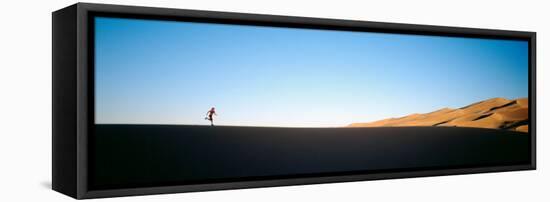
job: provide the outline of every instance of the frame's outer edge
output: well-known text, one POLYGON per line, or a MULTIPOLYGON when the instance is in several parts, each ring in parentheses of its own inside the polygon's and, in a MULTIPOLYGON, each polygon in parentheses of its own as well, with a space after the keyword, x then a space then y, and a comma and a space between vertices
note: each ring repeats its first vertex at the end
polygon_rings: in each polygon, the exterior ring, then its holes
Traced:
POLYGON ((537 144, 536 146, 537 126, 537 115, 536 111, 537 105, 536 107, 537 101, 537 88, 536 59, 537 54, 536 53, 536 32, 532 32, 530 36, 529 42, 530 46, 530 54, 529 67, 531 71, 530 78, 530 101, 529 105, 530 111, 530 126, 529 131, 531 131, 530 135, 531 139, 531 166, 534 171, 537 163, 536 156, 536 152, 537 144))
POLYGON ((76 119, 76 101, 77 97, 76 90, 76 53, 77 49, 76 44, 77 39, 76 24, 76 5, 73 5, 52 13, 52 189, 59 192, 75 198, 77 197, 77 178, 76 165, 77 167, 76 155, 78 144, 76 141, 77 130, 76 119))
POLYGON ((92 67, 88 67, 89 51, 88 45, 89 41, 88 34, 88 12, 84 4, 78 2, 77 7, 76 21, 77 23, 77 44, 76 42, 77 50, 76 54, 77 62, 76 71, 77 81, 76 85, 77 89, 77 115, 76 119, 77 129, 77 164, 76 168, 77 174, 77 198, 80 199, 85 198, 88 191, 88 133, 90 128, 89 123, 89 113, 94 113, 89 111, 88 101, 92 92, 89 93, 89 87, 92 85, 89 80, 89 75, 94 73, 89 71, 94 69, 92 67))
MULTIPOLYGON (((145 7, 125 6, 102 4, 79 3, 72 7, 73 12, 71 19, 73 30, 68 37, 72 43, 73 53, 66 49, 64 53, 71 54, 72 64, 63 68, 72 68, 73 73, 68 77, 74 79, 70 85, 74 87, 72 101, 74 105, 72 117, 74 124, 67 127, 72 127, 73 131, 68 138, 75 138, 70 143, 77 144, 72 148, 74 158, 70 164, 61 164, 57 161, 53 162, 55 167, 59 165, 69 165, 76 176, 62 179, 72 179, 66 184, 60 185, 57 180, 53 185, 55 190, 76 198, 92 198, 122 196, 187 192, 247 188, 313 184, 322 183, 417 177, 511 171, 526 170, 532 170, 536 168, 535 132, 536 110, 535 54, 536 33, 530 32, 437 26, 343 20, 314 18, 236 13, 145 7), (93 67, 89 67, 88 17, 90 12, 105 12, 176 17, 206 18, 216 20, 236 20, 247 22, 275 23, 274 26, 283 25, 319 27, 330 29, 347 29, 360 28, 362 32, 369 30, 399 33, 456 36, 479 37, 523 38, 530 41, 531 47, 530 63, 531 73, 531 95, 532 143, 532 160, 530 164, 476 168, 431 170, 423 171, 338 176, 251 181, 189 185, 104 190, 88 190, 88 147, 89 112, 88 99, 92 92, 88 92, 90 83, 88 79, 93 67), (60 186, 68 186, 70 191, 60 189, 60 186)), ((54 58, 54 97, 60 92, 55 80, 60 76, 66 76, 67 72, 62 75, 56 72, 56 61, 54 58)), ((60 138, 66 137, 55 131, 60 128, 54 127, 54 146, 58 146, 60 138)), ((59 108, 54 101, 54 119, 59 115, 59 108)), ((61 45, 54 39, 54 57, 63 51, 56 51, 55 46, 61 45)), ((60 148, 54 149, 54 158, 58 158, 60 148)), ((55 173, 53 178, 60 179, 55 173)), ((65 158, 70 154, 64 154, 65 158)), ((54 121, 54 125, 59 122, 54 121)))
POLYGON ((283 179, 270 180, 233 182, 191 185, 169 186, 154 187, 134 188, 121 189, 99 190, 89 191, 84 198, 100 198, 109 197, 132 196, 156 194, 183 193, 188 192, 209 191, 236 189, 270 187, 299 185, 305 185, 325 183, 351 182, 358 181, 374 180, 397 179, 419 177, 428 177, 452 175, 485 173, 494 172, 518 171, 525 170, 532 170, 533 168, 528 165, 514 165, 512 166, 503 166, 493 167, 454 169, 417 171, 409 172, 400 172, 373 174, 354 175, 334 176, 320 177, 283 179))
POLYGON ((391 33, 414 34, 444 36, 473 37, 485 37, 520 38, 529 39, 534 32, 524 31, 503 30, 461 27, 454 27, 434 25, 411 24, 352 20, 307 17, 275 15, 265 14, 256 14, 229 12, 195 10, 168 8, 117 5, 107 4, 85 3, 77 3, 88 10, 95 12, 120 13, 153 16, 164 16, 163 21, 167 18, 190 17, 196 18, 211 19, 216 21, 231 20, 236 20, 241 21, 236 24, 245 24, 253 22, 258 23, 262 23, 268 26, 299 27, 303 28, 324 29, 336 29, 347 30, 351 28, 357 29, 361 27, 361 31, 367 31, 391 33))

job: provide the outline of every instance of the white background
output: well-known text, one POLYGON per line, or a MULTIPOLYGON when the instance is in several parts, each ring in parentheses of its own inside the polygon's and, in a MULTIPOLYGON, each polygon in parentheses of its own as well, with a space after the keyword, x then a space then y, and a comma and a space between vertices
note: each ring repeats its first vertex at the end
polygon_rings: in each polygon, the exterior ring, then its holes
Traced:
MULTIPOLYGON (((252 189, 101 199, 108 201, 364 201, 506 201, 549 201, 550 177, 548 156, 550 147, 547 143, 549 129, 549 104, 550 73, 547 67, 550 42, 549 13, 548 1, 538 0, 509 1, 505 0, 486 1, 464 0, 449 2, 438 0, 411 0, 357 1, 339 0, 327 1, 271 0, 267 1, 251 0, 216 1, 212 0, 148 1, 89 1, 91 2, 238 12, 377 21, 453 26, 533 31, 537 31, 538 95, 538 170, 530 171, 390 180, 252 189)), ((74 3, 67 0, 43 1, 4 1, 0 3, 0 191, 0 201, 68 201, 72 199, 50 190, 51 182, 51 12, 74 3)))

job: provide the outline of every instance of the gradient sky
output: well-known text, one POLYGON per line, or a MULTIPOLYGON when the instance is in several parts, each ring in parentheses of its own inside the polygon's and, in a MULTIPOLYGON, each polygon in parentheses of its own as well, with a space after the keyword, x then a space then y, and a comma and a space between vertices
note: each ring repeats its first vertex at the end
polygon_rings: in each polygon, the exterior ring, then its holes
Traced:
POLYGON ((335 127, 357 122, 365 122, 417 113, 426 113, 445 107, 457 108, 479 101, 496 97, 512 99, 528 96, 528 44, 524 41, 481 39, 340 31, 196 23, 95 17, 95 89, 96 123, 151 124, 176 124, 205 125, 210 124, 203 119, 210 107, 215 106, 218 114, 215 120, 218 125, 303 127, 335 127))

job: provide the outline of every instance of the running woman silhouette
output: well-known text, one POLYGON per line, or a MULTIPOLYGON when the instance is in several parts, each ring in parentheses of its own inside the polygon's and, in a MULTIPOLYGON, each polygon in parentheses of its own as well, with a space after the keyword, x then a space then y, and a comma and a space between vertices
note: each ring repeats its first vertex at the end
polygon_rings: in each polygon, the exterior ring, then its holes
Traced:
POLYGON ((208 116, 204 119, 211 121, 209 122, 211 122, 211 126, 214 126, 213 121, 213 115, 214 115, 218 116, 217 115, 215 111, 215 107, 212 107, 207 113, 206 115, 208 116))

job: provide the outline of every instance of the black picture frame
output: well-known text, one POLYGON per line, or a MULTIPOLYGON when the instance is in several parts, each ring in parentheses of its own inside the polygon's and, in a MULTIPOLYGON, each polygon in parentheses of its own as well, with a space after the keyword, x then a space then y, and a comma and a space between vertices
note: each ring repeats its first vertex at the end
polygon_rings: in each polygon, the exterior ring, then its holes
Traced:
POLYGON ((530 32, 420 25, 374 22, 298 17, 205 11, 83 3, 78 3, 52 13, 52 30, 53 102, 52 145, 52 189, 77 199, 122 196, 187 192, 246 188, 310 184, 400 178, 513 171, 536 169, 536 32, 530 32), (88 183, 89 163, 90 135, 93 131, 94 107, 93 21, 93 16, 106 16, 168 20, 205 22, 317 29, 360 31, 422 35, 451 36, 478 38, 513 39, 527 40, 529 44, 529 112, 530 124, 529 131, 531 147, 531 160, 529 164, 460 168, 437 168, 428 170, 402 171, 398 170, 371 174, 354 173, 340 175, 302 176, 280 179, 269 179, 186 185, 178 185, 99 190, 90 189, 88 183))

